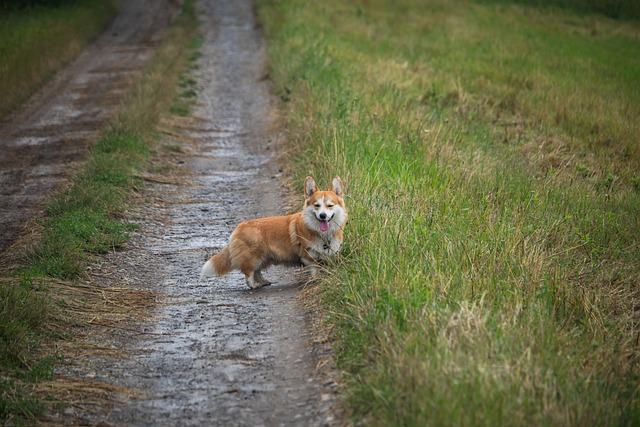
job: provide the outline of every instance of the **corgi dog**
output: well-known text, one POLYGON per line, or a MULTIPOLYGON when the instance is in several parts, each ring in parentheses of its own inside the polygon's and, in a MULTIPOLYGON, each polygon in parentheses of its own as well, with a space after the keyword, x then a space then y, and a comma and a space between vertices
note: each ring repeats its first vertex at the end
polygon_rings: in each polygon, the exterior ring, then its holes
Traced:
POLYGON ((282 264, 294 266, 301 265, 307 267, 314 276, 318 264, 325 259, 333 257, 339 250, 343 240, 343 229, 347 219, 347 210, 344 203, 343 188, 340 178, 336 176, 332 181, 332 190, 321 192, 312 177, 307 177, 304 184, 305 201, 302 211, 291 215, 270 217, 245 221, 239 224, 231 235, 228 244, 217 254, 211 257, 203 266, 201 277, 221 276, 233 270, 240 270, 246 277, 246 283, 252 290, 272 284, 262 276, 262 270, 271 265, 282 264))

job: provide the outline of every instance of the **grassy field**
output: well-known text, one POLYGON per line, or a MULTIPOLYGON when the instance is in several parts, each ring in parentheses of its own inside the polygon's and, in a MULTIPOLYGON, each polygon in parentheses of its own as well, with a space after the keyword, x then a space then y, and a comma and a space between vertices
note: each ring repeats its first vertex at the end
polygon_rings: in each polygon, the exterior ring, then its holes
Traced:
POLYGON ((98 35, 117 12, 116 1, 90 0, 80 0, 71 2, 63 2, 57 7, 38 6, 26 9, 6 10, 0 7, 0 85, 0 119, 23 102, 36 90, 55 74, 58 70, 72 60, 90 40, 98 35))
POLYGON ((326 183, 336 173, 346 182, 350 213, 342 256, 324 277, 320 296, 336 341, 338 362, 345 371, 347 404, 354 421, 364 420, 366 425, 638 425, 640 421, 640 328, 640 119, 640 26, 631 11, 624 21, 574 10, 571 2, 552 2, 376 0, 307 2, 302 0, 258 1, 258 10, 268 40, 272 79, 281 98, 290 146, 288 158, 294 183, 309 174, 326 183))
MULTIPOLYGON (((11 423, 21 420, 33 420, 44 408, 43 396, 32 394, 33 384, 44 379, 51 379, 54 365, 61 355, 54 350, 51 343, 58 338, 73 339, 73 331, 66 326, 82 323, 73 307, 88 305, 105 290, 93 290, 82 284, 82 278, 86 277, 88 265, 101 254, 119 248, 127 239, 127 232, 136 227, 126 220, 126 210, 134 193, 139 193, 143 186, 141 173, 148 165, 149 156, 154 150, 163 149, 154 130, 161 115, 174 110, 187 111, 192 98, 194 81, 179 77, 191 59, 197 43, 195 36, 197 25, 192 1, 186 1, 183 10, 115 119, 107 126, 81 171, 73 178, 69 188, 48 204, 45 218, 33 227, 38 230, 32 243, 23 249, 20 265, 0 279, 0 420, 11 423)), ((130 311, 136 295, 132 289, 131 295, 112 296, 117 299, 130 297, 124 305, 130 311)), ((89 319, 101 315, 94 310, 89 319)), ((108 310, 117 310, 115 305, 108 310)))

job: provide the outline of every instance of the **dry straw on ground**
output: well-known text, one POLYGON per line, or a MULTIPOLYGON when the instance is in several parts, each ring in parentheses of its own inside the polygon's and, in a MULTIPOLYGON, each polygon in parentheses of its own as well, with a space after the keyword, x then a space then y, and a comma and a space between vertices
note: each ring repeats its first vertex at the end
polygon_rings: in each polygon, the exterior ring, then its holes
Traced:
MULTIPOLYGON (((92 284, 40 278, 32 284, 35 292, 46 291, 54 300, 53 321, 49 323, 49 328, 54 332, 64 337, 74 337, 69 340, 63 339, 52 344, 47 353, 57 355, 65 360, 76 360, 94 358, 122 359, 128 357, 127 349, 103 344, 117 331, 135 335, 149 334, 143 328, 152 318, 154 309, 163 299, 162 295, 144 290, 135 289, 119 282, 117 286, 103 286, 92 284)), ((90 411, 90 407, 102 407, 134 399, 145 399, 145 394, 139 390, 117 386, 91 378, 72 378, 57 374, 53 380, 41 382, 31 386, 23 384, 31 389, 35 395, 42 396, 47 406, 56 407, 63 403, 66 407, 64 414, 66 422, 77 416, 75 408, 82 408, 82 412, 90 411)), ((19 286, 18 278, 0 278, 1 282, 11 285, 19 286)), ((43 424, 54 423, 54 419, 43 419, 43 424)), ((47 411, 49 417, 57 411, 47 411)))

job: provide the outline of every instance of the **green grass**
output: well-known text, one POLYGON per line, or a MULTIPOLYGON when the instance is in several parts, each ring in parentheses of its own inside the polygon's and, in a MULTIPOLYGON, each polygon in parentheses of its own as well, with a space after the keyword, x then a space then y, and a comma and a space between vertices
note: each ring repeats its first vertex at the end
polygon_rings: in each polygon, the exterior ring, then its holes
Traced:
POLYGON ((192 71, 196 61, 201 55, 200 50, 203 42, 202 38, 198 36, 194 36, 191 41, 189 47, 190 52, 188 58, 191 65, 188 68, 179 78, 178 88, 179 87, 178 93, 173 102, 169 108, 170 114, 177 116, 184 117, 188 115, 197 97, 196 85, 197 81, 191 76, 190 71, 192 71))
POLYGON ((142 135, 128 130, 128 125, 123 129, 112 129, 97 143, 84 169, 74 179, 73 185, 66 191, 50 203, 46 210, 46 218, 43 225, 43 236, 24 252, 23 274, 63 279, 73 279, 85 276, 86 265, 98 255, 117 249, 126 241, 127 232, 134 230, 137 226, 123 221, 129 192, 137 187, 136 172, 147 158, 148 146, 142 135))
POLYGON ((269 41, 270 70, 283 103, 291 148, 290 166, 296 184, 309 174, 324 182, 337 173, 347 185, 349 216, 343 253, 322 282, 322 298, 335 331, 338 362, 346 372, 348 404, 353 420, 374 425, 634 425, 640 421, 637 308, 640 301, 640 205, 639 172, 640 96, 637 25, 594 15, 576 15, 566 10, 533 8, 507 2, 419 1, 315 2, 263 0, 257 7, 269 41))
POLYGON ((96 37, 117 13, 116 1, 88 0, 79 0, 71 2, 63 2, 56 7, 38 6, 26 9, 6 10, 0 9, 0 81, 0 119, 12 111, 48 80, 61 68, 72 60, 90 40, 96 37))
POLYGON ((556 8, 573 11, 578 13, 601 14, 612 18, 636 21, 640 19, 640 3, 634 0, 476 0, 487 3, 518 3, 548 9, 556 8))
POLYGON ((49 202, 44 217, 38 225, 39 234, 22 253, 20 267, 0 279, 0 419, 10 422, 17 420, 33 420, 43 409, 42 396, 33 396, 26 384, 51 378, 57 354, 50 354, 50 343, 60 335, 59 331, 69 317, 64 311, 64 304, 46 284, 53 280, 77 281, 87 277, 87 266, 100 255, 120 248, 127 241, 127 234, 137 226, 127 221, 127 209, 134 193, 142 191, 143 181, 137 177, 149 162, 149 156, 156 148, 151 143, 155 128, 161 115, 168 113, 170 106, 178 96, 179 75, 189 64, 189 55, 194 46, 196 22, 193 2, 189 1, 183 7, 183 12, 177 20, 114 120, 107 126, 83 167, 72 179, 68 188, 49 202))

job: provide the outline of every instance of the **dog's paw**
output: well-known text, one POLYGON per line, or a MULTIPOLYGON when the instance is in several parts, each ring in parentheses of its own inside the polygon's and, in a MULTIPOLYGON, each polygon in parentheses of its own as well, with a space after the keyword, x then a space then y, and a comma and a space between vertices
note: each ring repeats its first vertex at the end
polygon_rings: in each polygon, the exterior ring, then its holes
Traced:
POLYGON ((259 282, 255 281, 252 283, 247 282, 248 287, 254 290, 267 286, 269 286, 273 283, 268 281, 259 282))

